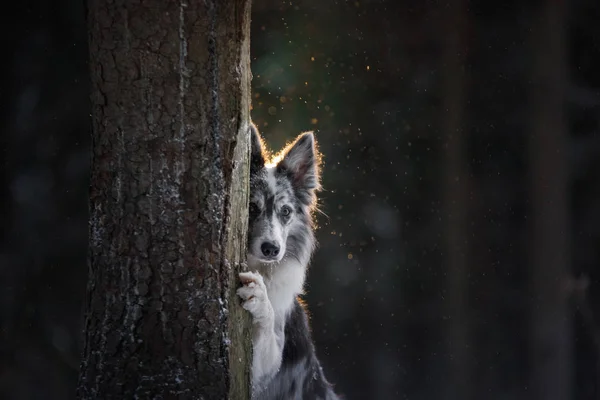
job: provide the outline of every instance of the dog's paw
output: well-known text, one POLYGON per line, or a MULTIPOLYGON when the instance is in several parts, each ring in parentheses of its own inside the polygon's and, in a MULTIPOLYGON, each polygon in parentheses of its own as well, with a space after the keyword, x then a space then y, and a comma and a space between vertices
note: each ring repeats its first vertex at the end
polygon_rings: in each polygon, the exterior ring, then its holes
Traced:
POLYGON ((239 278, 243 285, 237 291, 238 296, 243 300, 242 307, 250 312, 257 323, 273 317, 273 310, 267 295, 267 290, 263 278, 259 273, 247 272, 239 273, 239 278))

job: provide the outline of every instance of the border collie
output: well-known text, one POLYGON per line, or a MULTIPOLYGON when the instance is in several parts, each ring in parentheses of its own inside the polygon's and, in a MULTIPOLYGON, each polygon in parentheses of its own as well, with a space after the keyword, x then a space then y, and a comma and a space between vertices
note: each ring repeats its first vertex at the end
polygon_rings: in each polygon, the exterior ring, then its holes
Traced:
POLYGON ((243 301, 243 307, 252 314, 253 324, 252 398, 263 400, 338 400, 337 396, 324 376, 312 341, 306 312, 298 296, 302 293, 306 272, 315 244, 313 229, 312 214, 316 206, 316 192, 319 188, 319 155, 312 132, 302 133, 290 144, 274 157, 270 156, 255 126, 251 124, 251 157, 248 247, 248 264, 251 272, 240 273, 239 277, 243 285, 237 292, 243 301))

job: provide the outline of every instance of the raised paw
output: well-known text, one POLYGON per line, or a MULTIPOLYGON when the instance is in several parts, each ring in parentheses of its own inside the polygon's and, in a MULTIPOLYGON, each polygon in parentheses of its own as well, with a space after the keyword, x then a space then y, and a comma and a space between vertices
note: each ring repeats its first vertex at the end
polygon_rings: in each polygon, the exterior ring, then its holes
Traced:
POLYGON ((237 291, 238 296, 243 300, 242 307, 251 313, 256 322, 273 317, 273 310, 268 298, 267 291, 263 278, 259 273, 247 272, 239 273, 239 278, 243 285, 237 291))

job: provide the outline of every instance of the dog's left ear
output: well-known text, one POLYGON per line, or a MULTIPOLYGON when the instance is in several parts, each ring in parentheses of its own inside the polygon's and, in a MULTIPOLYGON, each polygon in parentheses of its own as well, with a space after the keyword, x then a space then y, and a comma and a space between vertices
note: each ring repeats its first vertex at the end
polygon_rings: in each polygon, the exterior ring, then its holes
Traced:
POLYGON ((305 189, 313 190, 319 188, 319 156, 313 132, 305 132, 298 136, 296 140, 285 149, 283 153, 283 157, 277 165, 277 171, 284 171, 290 175, 294 184, 305 189))

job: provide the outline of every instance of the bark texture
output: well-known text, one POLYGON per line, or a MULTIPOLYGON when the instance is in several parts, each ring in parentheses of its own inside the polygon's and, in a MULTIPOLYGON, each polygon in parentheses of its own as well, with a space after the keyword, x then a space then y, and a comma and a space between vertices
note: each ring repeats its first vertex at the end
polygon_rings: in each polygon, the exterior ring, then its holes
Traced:
POLYGON ((88 8, 93 114, 93 154, 90 199, 90 231, 89 274, 84 351, 77 396, 83 399, 173 398, 186 399, 244 399, 249 397, 250 324, 236 297, 237 275, 245 257, 248 206, 250 73, 249 42, 250 0, 147 0, 89 0, 88 8))
POLYGON ((469 247, 467 230, 469 179, 466 160, 465 147, 468 132, 465 127, 466 85, 465 69, 466 49, 467 0, 453 0, 443 7, 444 32, 442 62, 443 66, 442 81, 442 125, 441 129, 446 145, 444 149, 444 179, 443 194, 445 221, 444 231, 446 272, 446 342, 448 376, 449 399, 466 400, 470 399, 471 375, 471 365, 469 321, 468 284, 469 277, 468 260, 469 247))
POLYGON ((531 168, 532 253, 531 268, 532 295, 531 322, 531 398, 535 400, 566 400, 572 398, 572 373, 573 369, 571 316, 569 308, 570 254, 570 240, 568 144, 568 131, 565 110, 566 61, 566 22, 567 2, 563 0, 545 0, 541 4, 532 35, 532 51, 534 58, 531 80, 532 84, 530 152, 531 168))

